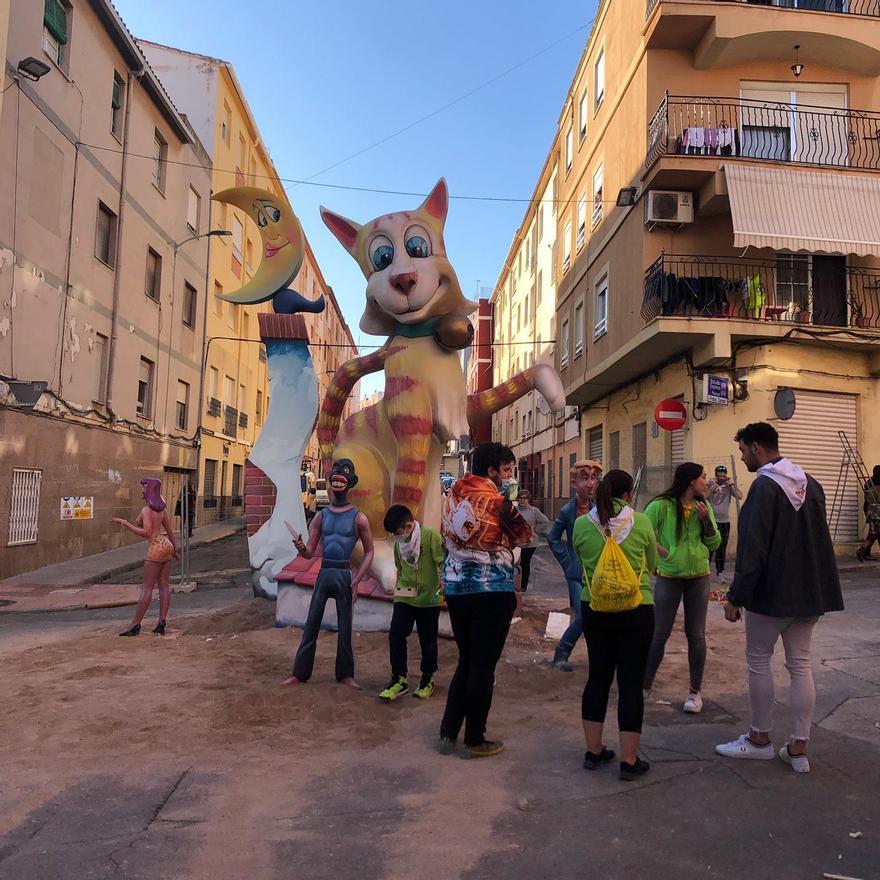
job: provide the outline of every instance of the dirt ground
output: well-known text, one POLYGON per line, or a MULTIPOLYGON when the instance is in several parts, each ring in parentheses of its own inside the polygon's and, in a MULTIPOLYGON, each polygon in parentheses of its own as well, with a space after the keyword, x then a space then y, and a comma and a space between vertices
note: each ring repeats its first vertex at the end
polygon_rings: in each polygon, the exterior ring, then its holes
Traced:
MULTIPOLYGON (((274 628, 274 605, 251 598, 210 613, 172 619, 168 635, 120 639, 115 624, 84 625, 61 636, 0 644, 0 726, 5 782, 0 787, 0 878, 22 880, 129 878, 392 878, 648 876, 689 877, 822 877, 822 871, 793 871, 792 858, 813 859, 810 825, 797 810, 787 817, 769 802, 756 800, 761 770, 769 770, 774 795, 784 803, 811 781, 796 779, 783 767, 725 766, 712 756, 711 744, 740 733, 744 711, 742 629, 724 624, 720 606, 711 606, 705 712, 693 722, 678 711, 686 679, 686 655, 679 621, 646 718, 645 750, 655 766, 645 781, 625 790, 612 773, 585 774, 581 769, 580 696, 585 678, 585 649, 578 646, 576 672, 566 675, 548 667, 553 645, 542 637, 548 612, 567 604, 554 596, 531 595, 522 621, 514 624, 499 670, 489 734, 505 738, 509 749, 500 758, 473 763, 435 754, 433 746, 455 657, 454 643, 441 640, 439 688, 427 703, 407 697, 387 706, 375 697, 389 676, 386 634, 356 634, 355 647, 360 693, 333 682, 335 633, 321 634, 314 678, 307 686, 281 690, 277 685, 288 673, 300 632, 274 628), (767 872, 755 871, 735 845, 716 847, 732 809, 767 817, 769 832, 758 848, 767 872), (649 827, 663 835, 672 852, 639 849, 649 827), (694 826, 712 851, 679 852, 694 826)), ((827 854, 830 868, 860 863, 862 854, 879 854, 876 755, 864 771, 836 756, 831 769, 845 773, 848 792, 835 820, 871 835, 860 851, 840 833, 840 853, 827 854)), ((417 673, 418 642, 410 640, 410 668, 417 673)), ((612 698, 607 741, 616 739, 612 698)), ((827 791, 841 789, 825 767, 827 791)), ((880 869, 854 876, 880 878, 880 869)))

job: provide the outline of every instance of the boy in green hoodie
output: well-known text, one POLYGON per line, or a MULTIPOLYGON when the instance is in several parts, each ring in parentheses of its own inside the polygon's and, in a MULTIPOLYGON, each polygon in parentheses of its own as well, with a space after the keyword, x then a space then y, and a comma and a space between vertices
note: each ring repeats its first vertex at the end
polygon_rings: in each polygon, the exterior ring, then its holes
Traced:
POLYGON ((408 508, 402 505, 393 505, 387 512, 384 519, 384 528, 394 541, 394 559, 398 574, 389 637, 390 655, 392 674, 389 683, 379 694, 380 699, 390 702, 410 692, 407 680, 407 638, 416 626, 421 647, 421 680, 412 696, 427 700, 434 691, 433 676, 437 669, 439 616, 443 600, 440 572, 444 561, 443 543, 439 532, 419 523, 408 508))

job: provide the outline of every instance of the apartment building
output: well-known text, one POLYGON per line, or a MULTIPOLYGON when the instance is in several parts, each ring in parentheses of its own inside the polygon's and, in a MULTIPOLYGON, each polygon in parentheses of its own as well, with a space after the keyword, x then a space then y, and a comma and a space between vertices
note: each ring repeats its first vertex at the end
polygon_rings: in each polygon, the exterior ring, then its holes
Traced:
POLYGON ((875 416, 880 388, 880 18, 876 3, 865 0, 774 4, 709 0, 606 0, 601 6, 559 117, 560 183, 556 362, 570 403, 581 407, 582 449, 612 466, 643 470, 650 496, 680 460, 738 466, 740 483, 749 485, 731 438, 738 426, 763 419, 777 426, 784 450, 824 484, 837 541, 855 540, 861 523, 859 488, 851 473, 846 487, 838 486, 843 432, 869 464, 880 460, 880 421, 875 416), (655 405, 672 397, 684 402, 689 418, 681 431, 665 432, 654 423, 655 405))
MULTIPOLYGON (((491 298, 495 344, 492 359, 493 384, 500 384, 542 359, 551 361, 555 359, 556 317, 555 313, 558 261, 556 257, 558 213, 558 144, 553 144, 522 222, 515 235, 491 298)), ((577 406, 568 406, 563 414, 551 414, 539 393, 533 391, 492 417, 492 436, 512 448, 517 458, 516 476, 522 488, 527 489, 548 514, 555 513, 561 499, 567 500, 569 493, 568 467, 577 458, 580 427, 577 406)))
MULTIPOLYGON (((230 233, 213 239, 210 256, 211 306, 208 313, 205 388, 201 410, 202 421, 198 510, 200 524, 243 514, 245 465, 265 419, 271 396, 265 349, 260 342, 257 314, 272 311, 271 302, 241 306, 224 301, 219 295, 239 289, 253 276, 261 257, 261 239, 255 222, 243 211, 229 204, 214 204, 212 227, 230 233)), ((212 189, 215 193, 232 186, 258 186, 284 198, 284 189, 231 63, 227 61, 145 41, 138 43, 180 107, 190 116, 213 161, 212 189)), ((292 286, 311 299, 324 293, 328 306, 322 314, 304 315, 322 395, 336 367, 357 352, 330 286, 326 282, 308 242, 304 262, 292 286)), ((317 439, 313 437, 306 454, 317 475, 319 468, 317 439)))
POLYGON ((207 240, 202 236, 210 193, 210 160, 192 127, 176 108, 109 0, 9 4, 0 137, 0 337, 0 577, 128 544, 135 536, 108 523, 112 516, 135 517, 141 508, 139 478, 160 477, 173 514, 184 475, 196 473, 198 406, 205 324, 207 240))

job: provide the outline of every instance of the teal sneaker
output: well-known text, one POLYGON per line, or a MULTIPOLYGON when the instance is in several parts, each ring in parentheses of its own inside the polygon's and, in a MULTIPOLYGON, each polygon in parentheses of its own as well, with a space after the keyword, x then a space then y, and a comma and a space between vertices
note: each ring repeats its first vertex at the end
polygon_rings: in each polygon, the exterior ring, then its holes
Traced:
POLYGON ((379 694, 379 698, 389 702, 397 699, 407 694, 410 690, 407 684, 407 679, 403 677, 392 677, 388 684, 379 694))
POLYGON ((413 691, 413 696, 422 700, 426 700, 433 694, 435 686, 432 676, 423 676, 421 680, 418 688, 413 691))

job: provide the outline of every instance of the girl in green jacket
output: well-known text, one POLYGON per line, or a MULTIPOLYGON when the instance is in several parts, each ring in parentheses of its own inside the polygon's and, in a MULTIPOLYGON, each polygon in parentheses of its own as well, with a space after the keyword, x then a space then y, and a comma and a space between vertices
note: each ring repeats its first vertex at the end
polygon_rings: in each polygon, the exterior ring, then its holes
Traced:
POLYGON ((648 763, 638 757, 644 706, 642 687, 654 625, 653 602, 650 578, 657 565, 657 542, 652 525, 645 515, 634 511, 630 505, 634 479, 622 470, 610 470, 596 489, 595 509, 575 520, 572 544, 584 571, 584 586, 582 596, 582 619, 589 657, 589 677, 582 696, 582 716, 586 745, 584 768, 592 770, 614 758, 614 753, 603 745, 602 736, 610 688, 616 674, 618 689, 618 721, 621 755, 619 778, 629 781, 649 771, 648 763), (611 612, 592 610, 590 588, 597 564, 605 546, 608 531, 612 535, 635 573, 640 574, 641 602, 635 609, 611 612))
POLYGON ((711 508, 704 500, 707 490, 707 475, 702 465, 687 461, 676 468, 672 485, 647 506, 645 514, 651 522, 657 535, 660 553, 659 575, 654 586, 655 626, 644 684, 645 691, 649 691, 664 655, 665 645, 671 632, 679 605, 683 602, 685 631, 687 640, 690 688, 682 709, 687 713, 699 713, 702 708, 701 688, 706 656, 705 627, 709 596, 709 554, 720 546, 721 538, 711 508))

